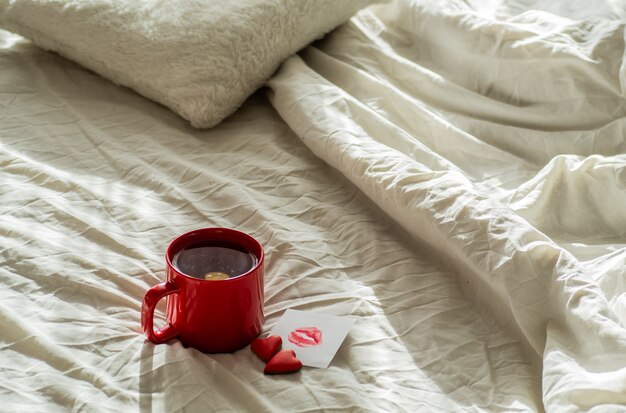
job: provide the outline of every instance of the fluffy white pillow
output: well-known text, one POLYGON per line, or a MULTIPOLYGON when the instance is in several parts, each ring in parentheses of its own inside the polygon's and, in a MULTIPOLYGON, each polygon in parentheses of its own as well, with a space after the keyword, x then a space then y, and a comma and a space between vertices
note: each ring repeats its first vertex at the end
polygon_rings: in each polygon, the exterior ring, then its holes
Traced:
POLYGON ((369 0, 125 0, 0 0, 0 27, 27 37, 40 46, 58 53, 121 85, 129 87, 143 95, 167 106, 188 120, 196 127, 212 127, 236 110, 275 70, 284 59, 348 19, 361 8, 376 1, 369 0))

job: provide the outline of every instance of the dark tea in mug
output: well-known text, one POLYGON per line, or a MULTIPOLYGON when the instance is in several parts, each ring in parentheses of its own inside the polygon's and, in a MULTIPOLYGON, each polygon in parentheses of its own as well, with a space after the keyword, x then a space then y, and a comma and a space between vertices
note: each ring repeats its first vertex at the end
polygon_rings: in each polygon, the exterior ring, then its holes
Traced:
POLYGON ((210 280, 216 280, 232 278, 246 273, 256 266, 258 261, 256 255, 239 245, 225 241, 215 240, 208 240, 189 245, 175 254, 172 260, 172 265, 179 271, 189 276, 196 278, 210 280))

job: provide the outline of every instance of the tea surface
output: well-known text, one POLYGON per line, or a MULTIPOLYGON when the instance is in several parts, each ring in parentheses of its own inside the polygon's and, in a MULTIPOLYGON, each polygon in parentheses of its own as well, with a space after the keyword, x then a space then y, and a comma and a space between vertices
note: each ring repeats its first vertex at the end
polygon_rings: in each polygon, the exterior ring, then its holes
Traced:
POLYGON ((196 278, 207 279, 222 279, 235 277, 245 273, 252 269, 257 263, 257 257, 252 253, 241 246, 223 241, 206 241, 199 243, 193 244, 183 249, 175 254, 172 260, 173 266, 179 271, 185 274, 196 278))

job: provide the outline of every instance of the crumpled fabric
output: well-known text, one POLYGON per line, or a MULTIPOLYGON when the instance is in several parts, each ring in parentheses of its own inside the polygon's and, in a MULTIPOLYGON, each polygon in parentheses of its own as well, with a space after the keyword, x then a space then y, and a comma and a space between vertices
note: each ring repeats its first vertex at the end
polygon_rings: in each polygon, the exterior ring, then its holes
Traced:
POLYGON ((269 97, 282 118, 317 156, 342 173, 415 240, 416 246, 427 246, 457 270, 460 283, 479 308, 525 342, 540 364, 540 372, 534 379, 540 395, 541 407, 550 412, 626 412, 626 139, 624 133, 626 118, 624 51, 624 7, 607 2, 573 5, 569 2, 552 2, 548 5, 519 1, 471 2, 398 0, 387 6, 378 6, 365 10, 333 34, 290 59, 269 83, 269 97))

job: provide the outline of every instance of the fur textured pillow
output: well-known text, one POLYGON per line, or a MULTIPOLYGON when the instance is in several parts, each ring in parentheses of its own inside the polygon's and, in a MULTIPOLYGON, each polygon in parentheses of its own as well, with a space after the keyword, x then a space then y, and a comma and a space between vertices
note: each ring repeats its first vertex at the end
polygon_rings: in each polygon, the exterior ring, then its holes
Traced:
POLYGON ((276 69, 284 59, 345 21, 361 8, 376 0, 179 0, 0 0, 0 27, 26 37, 42 47, 56 52, 121 85, 129 87, 141 94, 167 106, 197 127, 213 127, 237 109, 276 69))

